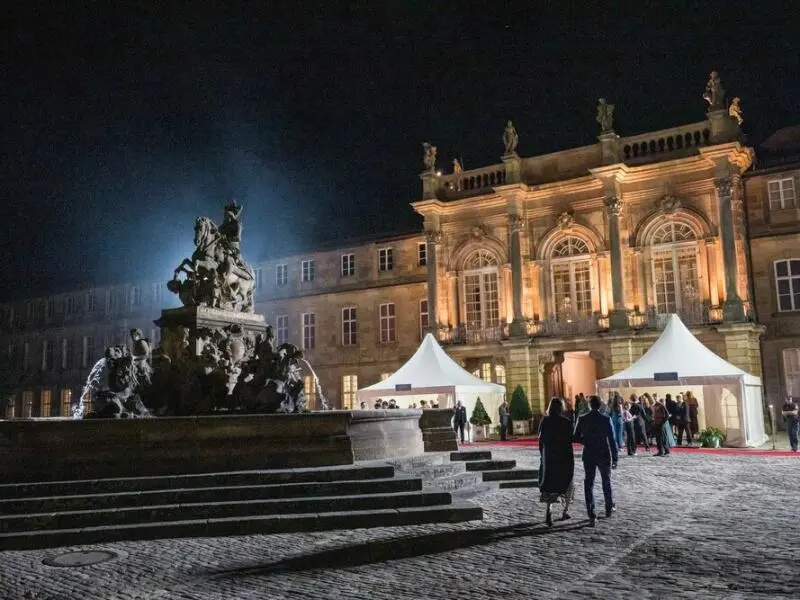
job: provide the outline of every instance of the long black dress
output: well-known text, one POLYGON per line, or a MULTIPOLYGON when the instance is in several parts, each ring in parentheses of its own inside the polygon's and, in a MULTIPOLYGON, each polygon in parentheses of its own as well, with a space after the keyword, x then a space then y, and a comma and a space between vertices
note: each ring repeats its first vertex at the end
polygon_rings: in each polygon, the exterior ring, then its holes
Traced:
POLYGON ((563 497, 570 501, 573 493, 572 482, 574 471, 574 457, 572 443, 572 423, 567 419, 561 416, 546 416, 542 421, 539 433, 539 446, 541 458, 539 473, 539 489, 541 493, 540 502, 556 503, 563 497))

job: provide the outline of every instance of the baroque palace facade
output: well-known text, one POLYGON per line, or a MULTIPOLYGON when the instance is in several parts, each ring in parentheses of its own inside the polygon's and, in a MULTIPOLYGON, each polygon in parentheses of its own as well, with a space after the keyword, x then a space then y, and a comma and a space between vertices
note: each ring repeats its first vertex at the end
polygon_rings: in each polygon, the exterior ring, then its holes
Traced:
MULTIPOLYGON (((426 143, 421 198, 411 205, 424 219, 423 232, 358 240, 348 244, 256 264, 256 309, 274 326, 277 340, 299 344, 317 373, 331 407, 351 408, 357 390, 388 376, 411 356, 427 330, 433 332, 453 357, 483 379, 526 390, 535 410, 542 411, 549 396, 593 393, 595 380, 630 366, 652 345, 670 313, 677 313, 705 345, 745 371, 764 377, 768 401, 778 406, 785 394, 800 395, 800 231, 800 207, 795 191, 800 165, 800 128, 779 131, 756 152, 743 144, 738 98, 729 110, 713 93, 713 76, 705 97, 711 108, 702 122, 628 137, 617 136, 612 127, 613 107, 601 101, 597 119, 602 131, 595 144, 534 157, 517 155, 518 136, 510 121, 503 136, 505 151, 499 163, 465 172, 455 160, 453 174, 436 170, 436 148, 426 143)), ((6 402, 6 417, 64 416, 79 393, 87 373, 107 345, 126 342, 129 329, 139 327, 156 342, 160 334, 152 323, 166 303, 163 284, 148 282, 80 291, 0 305, 0 345, 23 375, 18 392, 6 402)), ((305 385, 313 407, 318 400, 309 373, 305 385)))

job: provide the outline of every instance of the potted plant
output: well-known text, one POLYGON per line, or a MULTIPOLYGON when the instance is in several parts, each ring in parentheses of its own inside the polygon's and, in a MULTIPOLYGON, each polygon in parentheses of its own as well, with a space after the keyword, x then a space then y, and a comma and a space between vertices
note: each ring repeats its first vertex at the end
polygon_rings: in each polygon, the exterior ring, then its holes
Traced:
POLYGON ((518 385, 513 392, 509 407, 515 436, 516 435, 529 433, 529 421, 532 416, 531 407, 523 388, 518 385))
POLYGON ((719 429, 713 427, 709 427, 702 431, 699 435, 702 447, 709 448, 719 448, 725 440, 725 434, 719 429))
POLYGON ((486 430, 486 426, 491 424, 492 420, 487 413, 481 400, 478 396, 476 403, 469 421, 475 428, 480 427, 481 434, 484 440, 488 438, 486 430))

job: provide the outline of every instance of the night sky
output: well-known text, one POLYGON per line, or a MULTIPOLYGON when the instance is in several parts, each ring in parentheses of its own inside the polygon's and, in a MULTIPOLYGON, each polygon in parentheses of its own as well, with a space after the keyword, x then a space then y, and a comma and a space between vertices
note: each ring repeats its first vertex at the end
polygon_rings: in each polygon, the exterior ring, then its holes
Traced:
POLYGON ((599 130, 594 120, 597 97, 604 96, 616 105, 615 130, 623 136, 701 120, 706 109, 701 97, 709 71, 718 69, 729 97, 741 96, 749 140, 756 144, 775 129, 800 122, 800 21, 790 3, 682 2, 630 3, 634 11, 590 8, 593 2, 429 2, 353 2, 372 9, 337 8, 337 2, 246 2, 243 8, 220 8, 223 3, 143 2, 137 10, 119 8, 123 3, 97 3, 90 9, 46 9, 12 9, 0 25, 0 138, 1 300, 134 279, 168 278, 177 262, 191 253, 193 218, 202 214, 221 220, 221 206, 233 197, 245 204, 243 252, 250 262, 346 237, 419 227, 409 203, 420 198, 421 141, 438 145, 440 165, 448 170, 453 157, 462 157, 467 169, 499 161, 504 121, 513 118, 521 139, 519 153, 525 156, 593 143, 599 130))

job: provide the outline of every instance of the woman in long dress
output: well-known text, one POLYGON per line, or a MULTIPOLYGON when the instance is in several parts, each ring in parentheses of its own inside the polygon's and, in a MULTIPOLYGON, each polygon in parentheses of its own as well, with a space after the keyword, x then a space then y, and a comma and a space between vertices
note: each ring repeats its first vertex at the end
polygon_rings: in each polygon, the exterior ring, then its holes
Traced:
POLYGON ((564 506, 562 516, 562 520, 570 519, 568 509, 574 495, 574 490, 572 482, 574 471, 574 458, 572 444, 572 424, 570 420, 562 416, 564 404, 560 398, 553 398, 548 409, 548 415, 543 418, 539 432, 540 467, 539 478, 540 502, 546 503, 546 522, 548 526, 552 526, 552 504, 563 502, 564 506))

